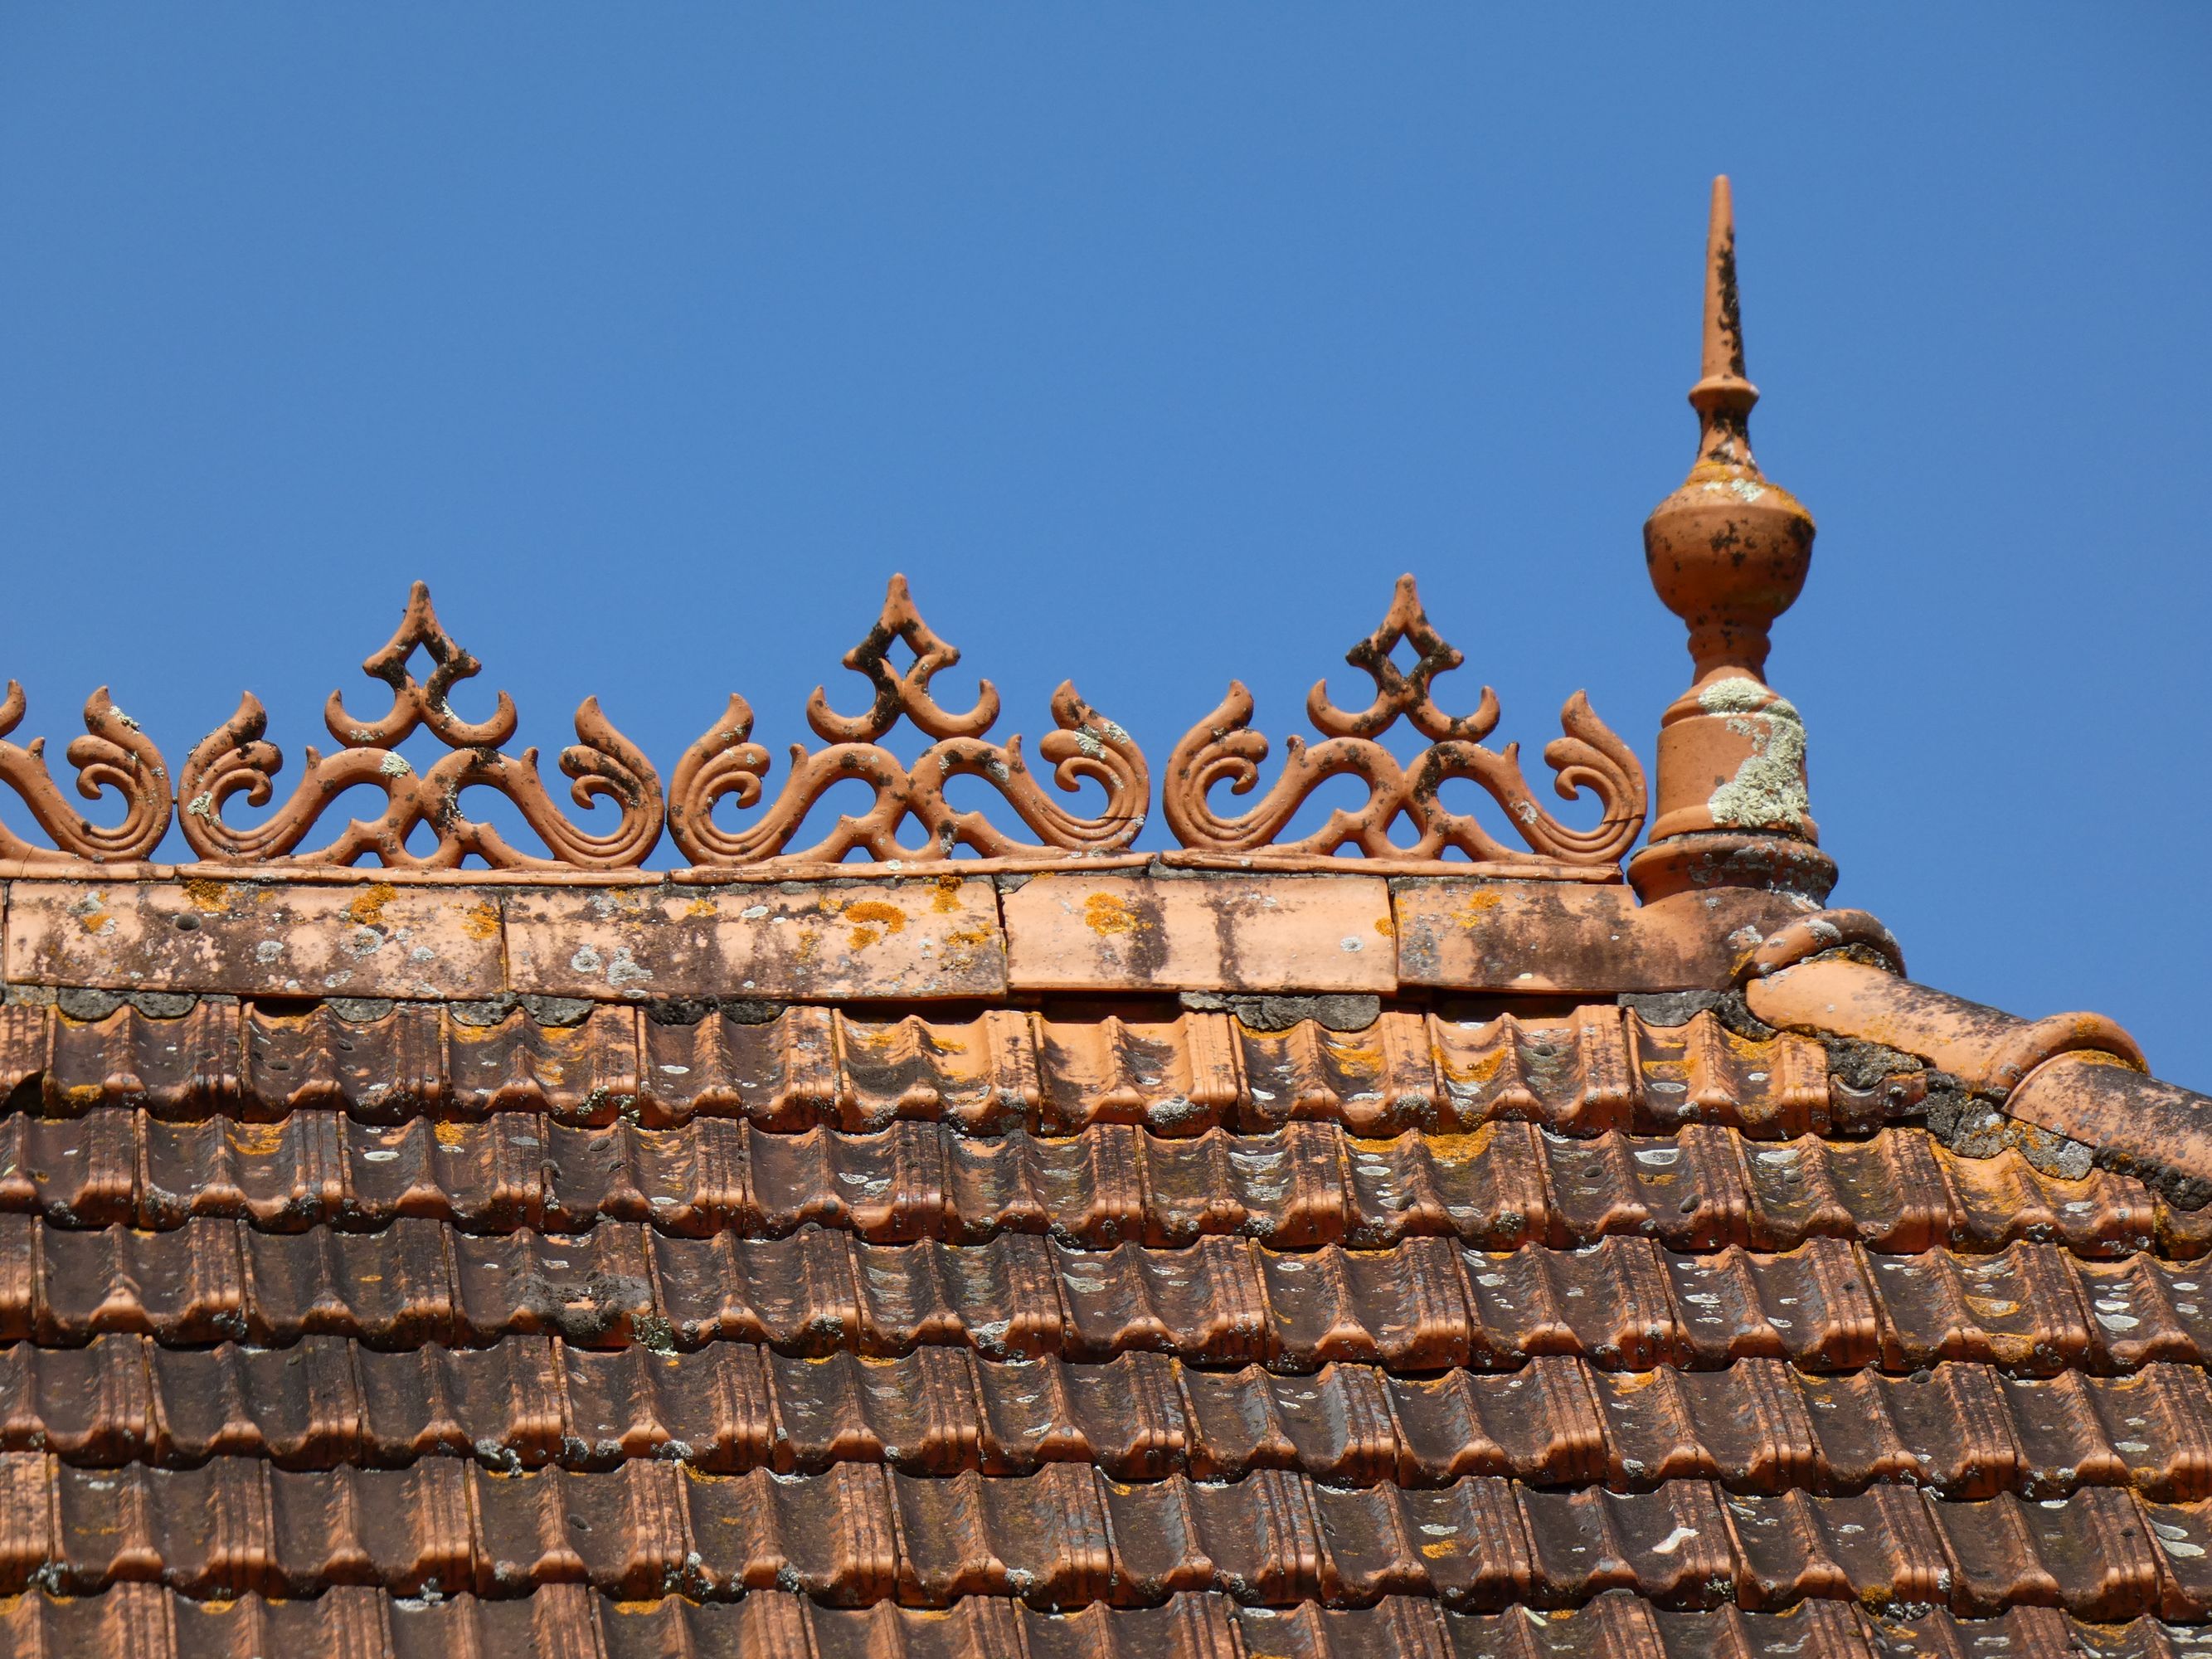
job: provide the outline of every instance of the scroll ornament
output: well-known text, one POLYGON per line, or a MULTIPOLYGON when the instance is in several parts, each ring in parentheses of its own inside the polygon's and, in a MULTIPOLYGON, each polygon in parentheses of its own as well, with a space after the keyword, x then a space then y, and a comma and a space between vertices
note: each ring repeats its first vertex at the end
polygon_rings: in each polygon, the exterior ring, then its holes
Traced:
POLYGON ((903 576, 893 576, 875 627, 842 660, 874 688, 871 708, 857 716, 837 714, 819 686, 807 702, 807 722, 828 746, 811 751, 794 744, 781 791, 760 817, 741 829, 725 830, 712 816, 718 801, 732 797, 741 811, 760 805, 772 761, 765 747, 750 741, 754 713, 742 696, 732 695, 721 718, 685 752, 672 779, 669 818, 672 836, 696 867, 839 862, 857 849, 876 860, 919 863, 950 860, 961 845, 991 859, 1043 860, 1111 852, 1128 846, 1143 825, 1150 789, 1147 763, 1125 730, 1097 714, 1066 681, 1054 691, 1050 704, 1056 726, 1037 745, 1058 789, 1073 794, 1091 781, 1105 790, 1103 809, 1095 817, 1079 817, 1047 794, 1029 767, 1018 734, 1001 745, 985 740, 1001 708, 994 686, 982 680, 975 706, 962 714, 943 708, 929 690, 934 675, 958 662, 960 653, 933 633, 916 611, 903 576), (945 797, 950 780, 963 775, 982 778, 1001 794, 1036 840, 1026 842, 996 827, 981 812, 955 810, 945 797), (830 789, 855 779, 874 793, 867 811, 842 815, 823 838, 794 852, 790 848, 811 811, 830 789), (908 766, 879 744, 902 715, 934 742, 908 766), (895 641, 903 641, 915 658, 902 672, 894 671, 889 655, 895 641), (911 818, 927 837, 919 847, 899 841, 900 828, 911 818))
POLYGON ((574 717, 579 744, 563 750, 559 763, 580 808, 605 799, 619 807, 620 821, 603 835, 586 832, 566 818, 544 790, 534 747, 513 758, 501 750, 518 726, 515 706, 503 690, 491 718, 475 724, 460 720, 447 701, 454 685, 479 673, 482 666, 438 623, 426 585, 416 582, 397 633, 362 668, 393 690, 392 709, 374 722, 356 719, 334 690, 325 708, 325 726, 342 748, 328 757, 308 746, 302 775, 286 803, 260 824, 244 830, 225 821, 224 805, 237 793, 258 808, 269 803, 283 753, 264 739, 266 712, 251 692, 243 695, 237 713, 192 750, 179 781, 180 828, 202 858, 230 864, 280 860, 343 866, 372 855, 390 867, 453 868, 471 853, 501 869, 617 868, 638 866, 659 838, 664 817, 660 781, 650 762, 605 718, 595 698, 586 699, 574 717), (464 790, 488 787, 510 799, 552 856, 526 854, 460 809, 464 790), (333 799, 362 784, 382 791, 387 805, 373 820, 352 819, 333 840, 312 852, 297 852, 333 799), (452 750, 419 775, 397 749, 418 729, 426 728, 452 750), (435 848, 419 854, 406 848, 410 833, 425 823, 437 836, 435 848), (416 680, 408 664, 419 648, 434 665, 427 684, 416 680))
POLYGON ((125 803, 125 817, 111 829, 95 825, 70 805, 47 770, 42 737, 23 747, 4 739, 20 725, 27 707, 20 684, 11 679, 0 706, 0 779, 22 799, 33 817, 56 844, 51 848, 33 845, 0 825, 0 857, 41 866, 126 861, 149 857, 167 829, 171 812, 168 772, 158 750, 131 719, 112 703, 104 685, 92 695, 83 709, 87 734, 70 741, 65 757, 77 769, 76 793, 90 802, 112 789, 125 803))
POLYGON ((1562 709, 1563 735, 1544 750, 1561 799, 1595 795, 1601 821, 1589 830, 1570 830, 1538 805, 1520 768, 1517 744, 1496 750, 1482 745, 1500 716, 1497 698, 1487 686, 1472 714, 1448 716, 1433 702, 1431 682, 1465 660, 1428 623, 1411 575, 1400 577, 1392 605, 1378 629, 1349 651, 1346 660, 1373 678, 1377 694, 1366 709, 1348 713, 1331 702, 1323 680, 1308 695, 1308 714, 1323 741, 1288 738, 1282 774, 1256 804, 1241 816, 1222 817, 1207 798, 1224 781, 1236 796, 1251 793, 1270 748, 1267 738, 1249 729, 1254 702, 1243 683, 1232 681, 1224 703, 1180 741, 1171 757, 1162 801, 1169 823, 1183 847, 1209 852, 1332 855, 1352 845, 1367 859, 1435 860, 1454 847, 1479 862, 1528 862, 1528 854, 1498 840, 1471 816, 1446 810, 1438 797, 1441 786, 1455 778, 1469 780, 1498 803, 1520 837, 1541 858, 1576 866, 1611 865, 1632 845, 1646 817, 1646 781, 1632 750, 1596 717, 1580 691, 1562 709), (1356 812, 1336 809, 1316 832, 1285 842, 1275 839, 1320 784, 1339 775, 1360 778, 1369 796, 1356 812), (1402 716, 1431 743, 1407 769, 1376 739, 1402 716), (1402 815, 1418 834, 1409 846, 1392 842, 1389 831, 1402 815), (1405 641, 1420 654, 1410 672, 1401 671, 1391 654, 1405 641))

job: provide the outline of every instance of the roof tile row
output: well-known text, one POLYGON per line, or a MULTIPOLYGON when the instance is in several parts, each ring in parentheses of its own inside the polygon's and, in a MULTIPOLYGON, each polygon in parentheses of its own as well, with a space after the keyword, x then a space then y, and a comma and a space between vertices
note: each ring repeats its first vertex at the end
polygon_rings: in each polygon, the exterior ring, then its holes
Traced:
POLYGON ((0 1349, 0 1449, 51 1451, 70 1464, 194 1466, 216 1455, 263 1456, 284 1468, 405 1465, 430 1455, 471 1456, 493 1468, 611 1469, 630 1459, 669 1459, 714 1473, 821 1471, 842 1462, 887 1462, 910 1474, 1028 1474, 1052 1462, 1094 1463, 1115 1480, 1234 1479, 1267 1467, 1296 1469, 1331 1484, 1436 1486, 1474 1474, 1630 1491, 1680 1479, 1714 1479, 1735 1492, 1854 1492, 1880 1480, 1922 1484, 1952 1498, 2059 1496, 2087 1486, 2128 1486, 2164 1502, 2212 1498, 2212 1386, 2197 1367, 2157 1364, 2122 1378, 2016 1379, 1987 1366, 1948 1364, 1914 1376, 1810 1376, 1778 1360, 1747 1359, 1723 1372, 1605 1373, 1572 1358, 1538 1358, 1517 1373, 1399 1378, 1362 1365, 1333 1364, 1310 1376, 1200 1370, 1147 1352, 1100 1364, 981 1361, 965 1349, 927 1348, 892 1361, 793 1358, 738 1343, 678 1355, 572 1348, 557 1339, 516 1339, 488 1349, 375 1352, 337 1338, 308 1337, 295 1349, 162 1349, 137 1336, 103 1336, 84 1349, 0 1349))
POLYGON ((1091 1607, 1074 1613, 1039 1613, 1003 1598, 967 1597, 943 1613, 881 1603, 865 1610, 828 1609, 789 1592, 761 1589, 734 1601, 702 1603, 675 1597, 615 1603, 577 1584, 549 1585, 520 1600, 397 1599, 369 1588, 338 1587, 313 1600, 192 1601, 152 1585, 129 1583, 89 1599, 24 1595, 0 1607, 0 1656, 130 1655, 135 1659, 258 1659, 267 1654, 319 1653, 398 1659, 1548 1659, 1565 1653, 1601 1659, 2186 1659, 2212 1646, 2204 1632, 2142 1619, 2125 1624, 2088 1625, 2049 1607, 2021 1607, 1990 1620, 1960 1620, 1943 1612, 1880 1620, 1846 1603, 1812 1601, 1782 1613, 1658 1611, 1624 1592, 1608 1592, 1577 1610, 1461 1613, 1425 1598, 1390 1597, 1367 1609, 1244 1607, 1218 1594, 1183 1592, 1158 1608, 1091 1607))
POLYGON ((1765 1139, 1875 1126, 1887 1109, 1882 1097, 1830 1091, 1822 1049, 1798 1036, 1747 1040, 1703 1012, 1681 1028, 1656 1027, 1615 1006, 1589 1006, 1565 1019, 1458 1021, 1414 1008, 1387 1008, 1365 1030, 1341 1034, 1305 1019, 1279 1033, 1254 1030, 1227 1013, 1183 1012, 1152 1002, 1045 1012, 993 1008, 968 1021, 862 1020, 828 1006, 793 1006, 757 1024, 714 1012, 690 1025, 663 1024, 635 1007, 597 1006, 570 1026, 541 1024, 520 1008, 483 1026, 465 1023, 464 1005, 403 1004, 357 1021, 320 1004, 302 1013, 205 1000, 177 1018, 151 1018, 130 1005, 88 1023, 39 1005, 0 1007, 0 1091, 33 1086, 42 1110, 68 1115, 102 1103, 141 1103, 162 1118, 279 1115, 303 1106, 340 1109, 372 1121, 519 1110, 586 1124, 631 1117, 658 1127, 707 1116, 741 1116, 780 1130, 825 1123, 859 1132, 904 1118, 943 1119, 979 1133, 1018 1126, 1061 1134, 1097 1121, 1143 1122, 1163 1134, 1191 1134, 1214 1125, 1260 1132, 1299 1118, 1338 1121, 1363 1136, 1470 1128, 1498 1118, 1528 1118, 1573 1134, 1725 1121, 1765 1139))
POLYGON ((1032 1477, 918 1479, 857 1463, 809 1476, 702 1475, 672 1463, 638 1461, 610 1474, 491 1473, 457 1459, 426 1459, 402 1470, 278 1471, 256 1458, 221 1458, 193 1470, 79 1470, 37 1455, 0 1455, 0 1587, 94 1592, 121 1581, 159 1582, 196 1596, 316 1594, 336 1583, 371 1584, 401 1594, 518 1595, 538 1584, 581 1581, 621 1598, 678 1593, 712 1597, 781 1587, 833 1605, 943 1606, 968 1595, 1016 1597, 1038 1607, 1158 1604, 1180 1590, 1219 1590, 1245 1603, 1364 1605, 1387 1595, 1432 1596, 1458 1608, 1577 1605, 1622 1588, 1662 1606, 1769 1610, 1823 1599, 1987 1617, 2015 1605, 2056 1606, 2085 1619, 2204 1618, 2212 1612, 2212 1517, 2200 1506, 2150 1504, 2124 1491, 2087 1487, 2067 1500, 1953 1502, 1893 1484, 1846 1497, 1728 1495, 1705 1482, 1674 1481, 1646 1492, 1548 1492, 1482 1476, 1431 1490, 1329 1487, 1293 1473, 1261 1470, 1239 1481, 1115 1483, 1084 1465, 1053 1464, 1032 1477))
POLYGON ((583 1346, 695 1349, 717 1339, 763 1343, 785 1353, 896 1355, 929 1345, 968 1345, 991 1357, 1053 1353, 1090 1360, 1143 1348, 1216 1364, 1257 1361, 1292 1371, 1345 1359, 1407 1370, 1514 1368, 1536 1354, 1579 1355, 1607 1368, 1720 1367, 1743 1358, 1782 1358, 1810 1370, 1909 1370, 1949 1359, 1988 1363, 2035 1375, 2073 1367, 2110 1373, 2160 1360, 2212 1364, 2212 1323, 2194 1267, 2142 1255, 2096 1262, 2042 1243, 2018 1243, 1990 1255, 1876 1255, 1822 1237, 1790 1252, 1674 1253, 1644 1237, 1612 1237, 1584 1249, 1474 1253, 1442 1238, 1414 1238, 1385 1250, 1273 1251, 1244 1239, 1212 1237, 1186 1249, 1079 1251, 1031 1235, 1007 1234, 982 1245, 877 1245, 811 1227, 782 1239, 683 1238, 615 1221, 577 1235, 470 1235, 429 1219, 402 1218, 380 1233, 268 1234, 228 1220, 198 1219, 173 1232, 58 1229, 22 1216, 0 1216, 0 1339, 76 1346, 105 1331, 147 1332, 169 1346, 234 1340, 285 1346, 315 1333, 355 1337, 379 1347, 483 1345, 507 1336, 556 1333, 583 1346))
POLYGON ((823 1128, 776 1133, 741 1120, 697 1118, 680 1128, 579 1127, 510 1113, 472 1121, 368 1126, 332 1111, 303 1110, 270 1125, 216 1118, 173 1123, 131 1108, 102 1108, 76 1119, 0 1118, 0 1211, 40 1214, 55 1225, 177 1229, 192 1216, 245 1218, 260 1230, 379 1229, 405 1215, 442 1218, 471 1231, 588 1229, 602 1218, 647 1223, 670 1234, 785 1236, 808 1224, 851 1230, 872 1242, 981 1242, 1002 1232, 1047 1233, 1082 1247, 1185 1245, 1205 1235, 1242 1233, 1278 1248, 1383 1246, 1409 1237, 1443 1236, 1493 1250, 1534 1241, 1568 1249, 1613 1234, 1650 1234, 1674 1250, 1790 1249, 1816 1236, 1856 1240, 1877 1250, 1993 1249, 2018 1238, 2054 1239, 2086 1255, 2109 1256, 2148 1249, 2191 1257, 2212 1246, 2212 1209, 2177 1211, 2135 1180, 2094 1170, 2071 1180, 2037 1169, 2010 1147, 1987 1158, 1960 1157, 1920 1127, 1885 1128, 1863 1139, 1748 1142, 1732 1128, 1691 1124, 1673 1136, 1556 1137, 1528 1122, 1492 1122, 1467 1135, 1356 1140, 1335 1123, 1297 1122, 1263 1133, 1165 1139, 1132 1125, 1097 1124, 1066 1138, 966 1136, 941 1123, 905 1121, 866 1134, 823 1128))

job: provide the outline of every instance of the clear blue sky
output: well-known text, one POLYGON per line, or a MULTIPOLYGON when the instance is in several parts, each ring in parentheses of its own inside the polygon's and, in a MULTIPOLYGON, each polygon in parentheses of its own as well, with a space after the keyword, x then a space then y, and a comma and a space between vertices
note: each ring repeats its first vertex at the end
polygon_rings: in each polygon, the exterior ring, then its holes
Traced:
POLYGON ((1821 525, 1808 591, 1778 629, 1771 675, 1810 720, 1815 809, 1852 902, 1890 921, 1921 978, 2029 1015, 2087 1006, 2127 1022, 2165 1075, 2212 1087, 2208 991, 2207 385, 2212 385, 2212 15, 2200 6, 2011 3, 1708 13, 1655 7, 9 7, 0 16, 0 660, 58 754, 86 692, 105 680, 177 761, 252 687, 296 764, 331 685, 382 707, 355 665, 386 636, 416 575, 550 752, 588 692, 663 769, 739 689, 779 753, 810 690, 866 627, 893 568, 1032 735, 1061 676, 1139 736, 1155 760, 1242 675, 1274 735, 1299 728, 1304 690, 1374 622, 1406 568, 1468 660, 1460 707, 1487 680, 1534 758, 1577 686, 1644 753, 1688 659, 1642 574, 1638 525, 1690 461, 1703 210, 1711 173, 1735 175, 1759 453, 1821 525))

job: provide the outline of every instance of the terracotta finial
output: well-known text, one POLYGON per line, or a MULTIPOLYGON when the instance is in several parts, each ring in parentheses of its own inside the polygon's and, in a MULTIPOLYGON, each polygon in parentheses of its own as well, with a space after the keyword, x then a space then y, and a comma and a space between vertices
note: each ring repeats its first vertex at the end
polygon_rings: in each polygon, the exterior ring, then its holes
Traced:
POLYGON ((1811 516, 1791 495, 1764 478, 1753 457, 1747 422, 1759 394, 1745 375, 1730 191, 1725 176, 1715 179, 1708 240, 1702 377, 1688 393, 1701 425, 1698 458, 1683 484, 1656 508, 1644 526, 1647 566, 1661 599, 1690 626, 1689 645, 1699 682, 1720 670, 1763 678, 1771 623, 1797 599, 1808 569, 1814 526, 1811 516))
POLYGON ((1747 422, 1759 393, 1746 377, 1729 179, 1714 181, 1707 252, 1701 376, 1688 396, 1701 421, 1698 454, 1684 483, 1659 504, 1644 524, 1647 569, 1661 599, 1687 624, 1695 677, 1690 688, 1662 717, 1652 844, 1631 864, 1630 877, 1649 897, 1692 886, 1765 884, 1823 897, 1834 878, 1833 861, 1818 852, 1806 784, 1804 728, 1796 710, 1765 682, 1771 625, 1799 596, 1808 570, 1815 526, 1804 507, 1761 473, 1752 452, 1747 422))

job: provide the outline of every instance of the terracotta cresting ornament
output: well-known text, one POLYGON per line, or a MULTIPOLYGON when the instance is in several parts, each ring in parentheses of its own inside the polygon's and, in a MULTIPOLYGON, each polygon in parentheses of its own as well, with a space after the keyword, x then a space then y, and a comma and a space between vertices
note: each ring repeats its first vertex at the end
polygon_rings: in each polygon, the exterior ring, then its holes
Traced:
POLYGON ((1517 744, 1496 751, 1481 744, 1499 719, 1498 700, 1486 685, 1473 714, 1449 716, 1434 702, 1431 683, 1465 660, 1425 617, 1412 575, 1404 575, 1382 623, 1345 659, 1375 680, 1376 697, 1366 709, 1348 712, 1332 703, 1323 680, 1308 694, 1308 714, 1323 741, 1286 738, 1284 771, 1259 802, 1240 817, 1223 817, 1207 799, 1218 783, 1241 796, 1255 788, 1269 741, 1249 727, 1255 703, 1244 684, 1232 680, 1224 702, 1176 744, 1164 787, 1162 808, 1182 845, 1206 852, 1331 855, 1355 845, 1365 860, 1435 860, 1451 848, 1481 863, 1527 865, 1531 856, 1490 835, 1474 817, 1445 809, 1437 792, 1450 779, 1468 779, 1505 809, 1506 817, 1539 860, 1583 866, 1611 865, 1633 843, 1645 817, 1645 782, 1634 753, 1594 714, 1583 693, 1576 692, 1562 710, 1563 735, 1544 751, 1560 798, 1571 799, 1587 789, 1601 805, 1601 821, 1591 830, 1571 830, 1539 806, 1519 766, 1517 744), (1334 811, 1322 829, 1296 840, 1277 839, 1303 804, 1326 779, 1358 776, 1368 786, 1368 799, 1358 811, 1334 811), (1402 717, 1431 744, 1405 768, 1376 739, 1402 717), (1402 641, 1419 653, 1410 672, 1400 669, 1391 655, 1402 641), (1410 822, 1417 839, 1395 844, 1389 833, 1401 816, 1410 822))
POLYGON ((1836 878, 1833 860, 1820 852, 1807 789, 1805 728, 1796 708, 1765 684, 1770 627, 1801 593, 1809 567, 1814 521, 1796 498, 1763 477, 1752 452, 1747 422, 1759 393, 1746 377, 1729 180, 1715 179, 1707 253, 1702 376, 1688 396, 1701 421, 1698 453, 1685 483, 1655 509, 1644 526, 1647 567, 1660 599, 1688 625, 1694 682, 1662 716, 1652 844, 1631 862, 1629 877, 1646 899, 1699 886, 1758 885, 1823 899, 1836 878))
POLYGON ((1091 818, 1073 814, 1046 793, 1027 764, 1018 734, 1001 745, 984 739, 1000 714, 1000 697, 989 680, 981 681, 975 705, 962 714, 942 708, 929 689, 934 675, 959 661, 959 651, 936 635, 916 611, 903 575, 893 575, 876 625, 842 659, 874 688, 871 707, 857 716, 836 713, 821 686, 808 699, 807 722, 828 746, 813 751, 793 744, 789 774, 777 799, 758 819, 742 829, 724 829, 711 816, 718 801, 733 796, 741 810, 759 805, 771 759, 765 747, 750 741, 754 715, 744 698, 733 693, 720 720, 685 751, 671 781, 670 834, 695 867, 838 863, 857 851, 877 861, 913 864, 949 860, 962 845, 989 858, 1039 860, 1114 852, 1129 845, 1144 823, 1151 785, 1146 760, 1125 730, 1093 710, 1066 681, 1050 700, 1055 726, 1037 745, 1059 788, 1073 793, 1091 781, 1106 791, 1103 811, 1091 818), (979 777, 998 790, 1036 839, 1026 842, 992 825, 981 812, 956 810, 945 799, 947 783, 962 775, 979 777), (824 837, 795 852, 789 848, 815 805, 835 786, 849 779, 866 784, 875 798, 865 813, 842 815, 824 837), (908 766, 879 744, 902 716, 935 743, 908 766), (927 833, 919 846, 900 842, 898 830, 910 818, 927 833), (890 662, 894 642, 904 642, 915 659, 901 672, 890 662))
POLYGON ((19 683, 10 680, 0 708, 0 779, 21 799, 38 823, 56 843, 53 848, 38 847, 0 825, 0 857, 41 866, 134 860, 148 856, 166 832, 171 815, 169 778, 162 756, 134 720, 113 705, 105 685, 94 693, 84 708, 87 735, 73 739, 64 753, 77 769, 76 792, 87 800, 97 800, 104 790, 113 789, 126 805, 123 821, 112 828, 98 827, 70 805, 47 770, 41 737, 26 747, 4 740, 21 721, 27 704, 19 683))
POLYGON ((562 751, 560 763, 580 807, 603 797, 620 808, 620 822, 602 836, 580 830, 562 815, 544 789, 534 748, 513 759, 501 750, 517 729, 517 710, 503 690, 489 720, 464 722, 447 704, 452 688, 482 668, 439 624, 425 584, 415 583, 398 631, 362 665, 364 672, 392 687, 393 708, 373 722, 353 716, 334 690, 325 708, 325 726, 342 748, 327 757, 309 746, 302 777, 284 805, 250 830, 234 827, 222 816, 226 801, 240 793, 255 807, 270 801, 283 753, 263 738, 267 716, 258 699, 246 692, 234 715, 193 750, 179 783, 179 828, 204 859, 222 863, 289 862, 343 866, 373 857, 389 867, 453 868, 471 853, 497 869, 617 868, 637 866, 659 839, 664 817, 660 782, 650 762, 607 721, 595 697, 585 700, 574 717, 579 744, 562 751), (480 786, 505 795, 547 846, 550 857, 534 856, 513 848, 489 826, 464 815, 462 792, 480 786), (388 804, 374 819, 350 821, 335 839, 313 852, 297 850, 334 799, 357 785, 382 791, 388 804), (453 750, 419 775, 397 749, 422 727, 453 750), (435 847, 420 854, 406 848, 410 833, 425 823, 436 834, 435 847), (408 665, 419 648, 434 665, 427 684, 416 679, 408 665))

